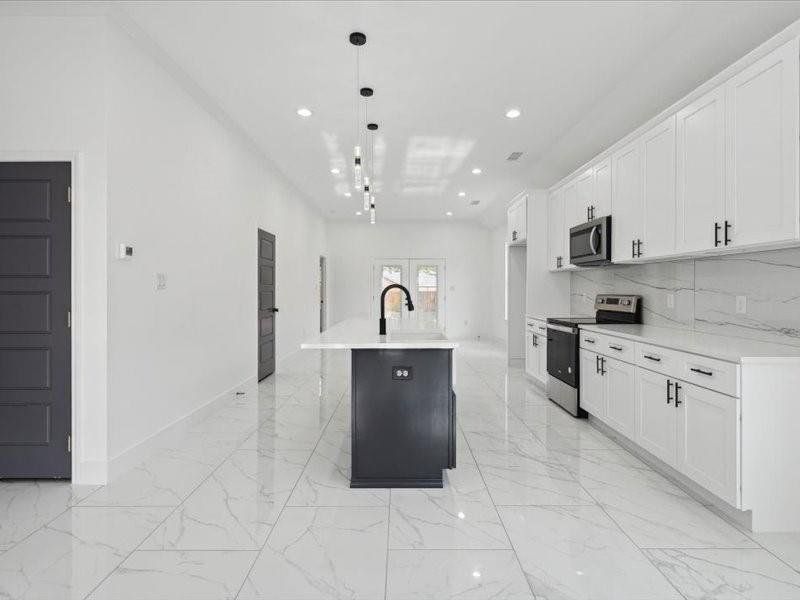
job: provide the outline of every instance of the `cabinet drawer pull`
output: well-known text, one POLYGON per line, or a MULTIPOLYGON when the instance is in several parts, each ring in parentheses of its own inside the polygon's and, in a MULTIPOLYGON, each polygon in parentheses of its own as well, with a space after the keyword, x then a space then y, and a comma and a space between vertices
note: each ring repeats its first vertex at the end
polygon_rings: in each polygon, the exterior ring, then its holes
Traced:
POLYGON ((671 395, 671 388, 672 384, 671 380, 667 379, 666 381, 667 385, 666 400, 667 405, 668 403, 669 405, 672 399, 671 395))
POLYGON ((623 347, 609 344, 608 348, 618 351, 623 351, 623 347))
POLYGON ((643 357, 649 360, 657 362, 661 362, 661 358, 645 354, 643 357))
POLYGON ((682 388, 678 382, 676 381, 674 384, 674 395, 675 407, 678 408, 682 403, 682 402, 679 398, 679 392, 682 388))
POLYGON ((595 344, 596 342, 597 341, 593 338, 585 338, 584 341, 591 344, 595 344))
POLYGON ((714 372, 704 370, 697 368, 690 368, 690 371, 700 374, 708 376, 712 376, 714 372))

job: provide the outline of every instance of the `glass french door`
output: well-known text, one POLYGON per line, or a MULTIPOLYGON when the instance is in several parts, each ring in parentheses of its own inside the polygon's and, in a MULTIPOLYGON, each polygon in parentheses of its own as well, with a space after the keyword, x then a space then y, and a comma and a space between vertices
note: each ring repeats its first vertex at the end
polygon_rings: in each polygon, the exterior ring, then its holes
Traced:
POLYGON ((373 302, 373 317, 379 317, 379 301, 381 292, 387 285, 398 283, 406 287, 411 294, 416 309, 410 313, 405 306, 404 294, 398 289, 393 289, 388 292, 385 301, 385 311, 388 328, 421 329, 445 330, 445 259, 403 259, 374 259, 372 276, 373 302))

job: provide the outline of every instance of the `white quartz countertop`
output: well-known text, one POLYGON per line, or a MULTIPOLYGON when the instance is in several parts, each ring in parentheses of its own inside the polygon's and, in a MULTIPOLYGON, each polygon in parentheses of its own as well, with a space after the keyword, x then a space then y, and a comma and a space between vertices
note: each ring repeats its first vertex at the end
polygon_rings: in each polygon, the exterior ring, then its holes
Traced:
POLYGON ((378 319, 354 318, 339 322, 320 334, 301 344, 301 349, 454 349, 458 347, 458 343, 447 339, 442 333, 434 331, 404 330, 390 330, 388 336, 379 336, 378 332, 379 324, 378 319))
POLYGON ((666 348, 670 348, 730 362, 741 363, 749 359, 782 358, 800 358, 800 347, 794 346, 705 333, 696 331, 646 325, 615 324, 580 325, 581 330, 610 335, 666 348))

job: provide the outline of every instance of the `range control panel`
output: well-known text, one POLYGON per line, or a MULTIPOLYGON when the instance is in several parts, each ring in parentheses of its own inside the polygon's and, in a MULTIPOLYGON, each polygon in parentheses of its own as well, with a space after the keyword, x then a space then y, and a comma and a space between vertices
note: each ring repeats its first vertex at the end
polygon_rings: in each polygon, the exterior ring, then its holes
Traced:
POLYGON ((412 367, 406 366, 392 366, 392 380, 408 381, 413 379, 413 371, 412 367))

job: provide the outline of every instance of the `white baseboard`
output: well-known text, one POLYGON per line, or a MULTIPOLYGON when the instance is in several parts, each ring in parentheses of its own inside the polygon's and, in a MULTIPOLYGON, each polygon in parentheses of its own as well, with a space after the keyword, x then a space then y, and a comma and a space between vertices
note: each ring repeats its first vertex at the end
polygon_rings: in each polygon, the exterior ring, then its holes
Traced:
POLYGON ((79 461, 75 466, 75 470, 72 477, 72 483, 79 485, 103 485, 107 483, 108 479, 108 470, 107 472, 108 463, 104 461, 89 460, 87 461, 79 461))
POLYGON ((254 391, 257 386, 257 379, 255 375, 246 379, 215 396, 197 408, 174 421, 140 442, 132 446, 110 459, 107 471, 107 481, 112 481, 122 473, 143 461, 157 449, 161 447, 172 438, 181 434, 216 410, 223 401, 232 399, 238 391, 254 391))

